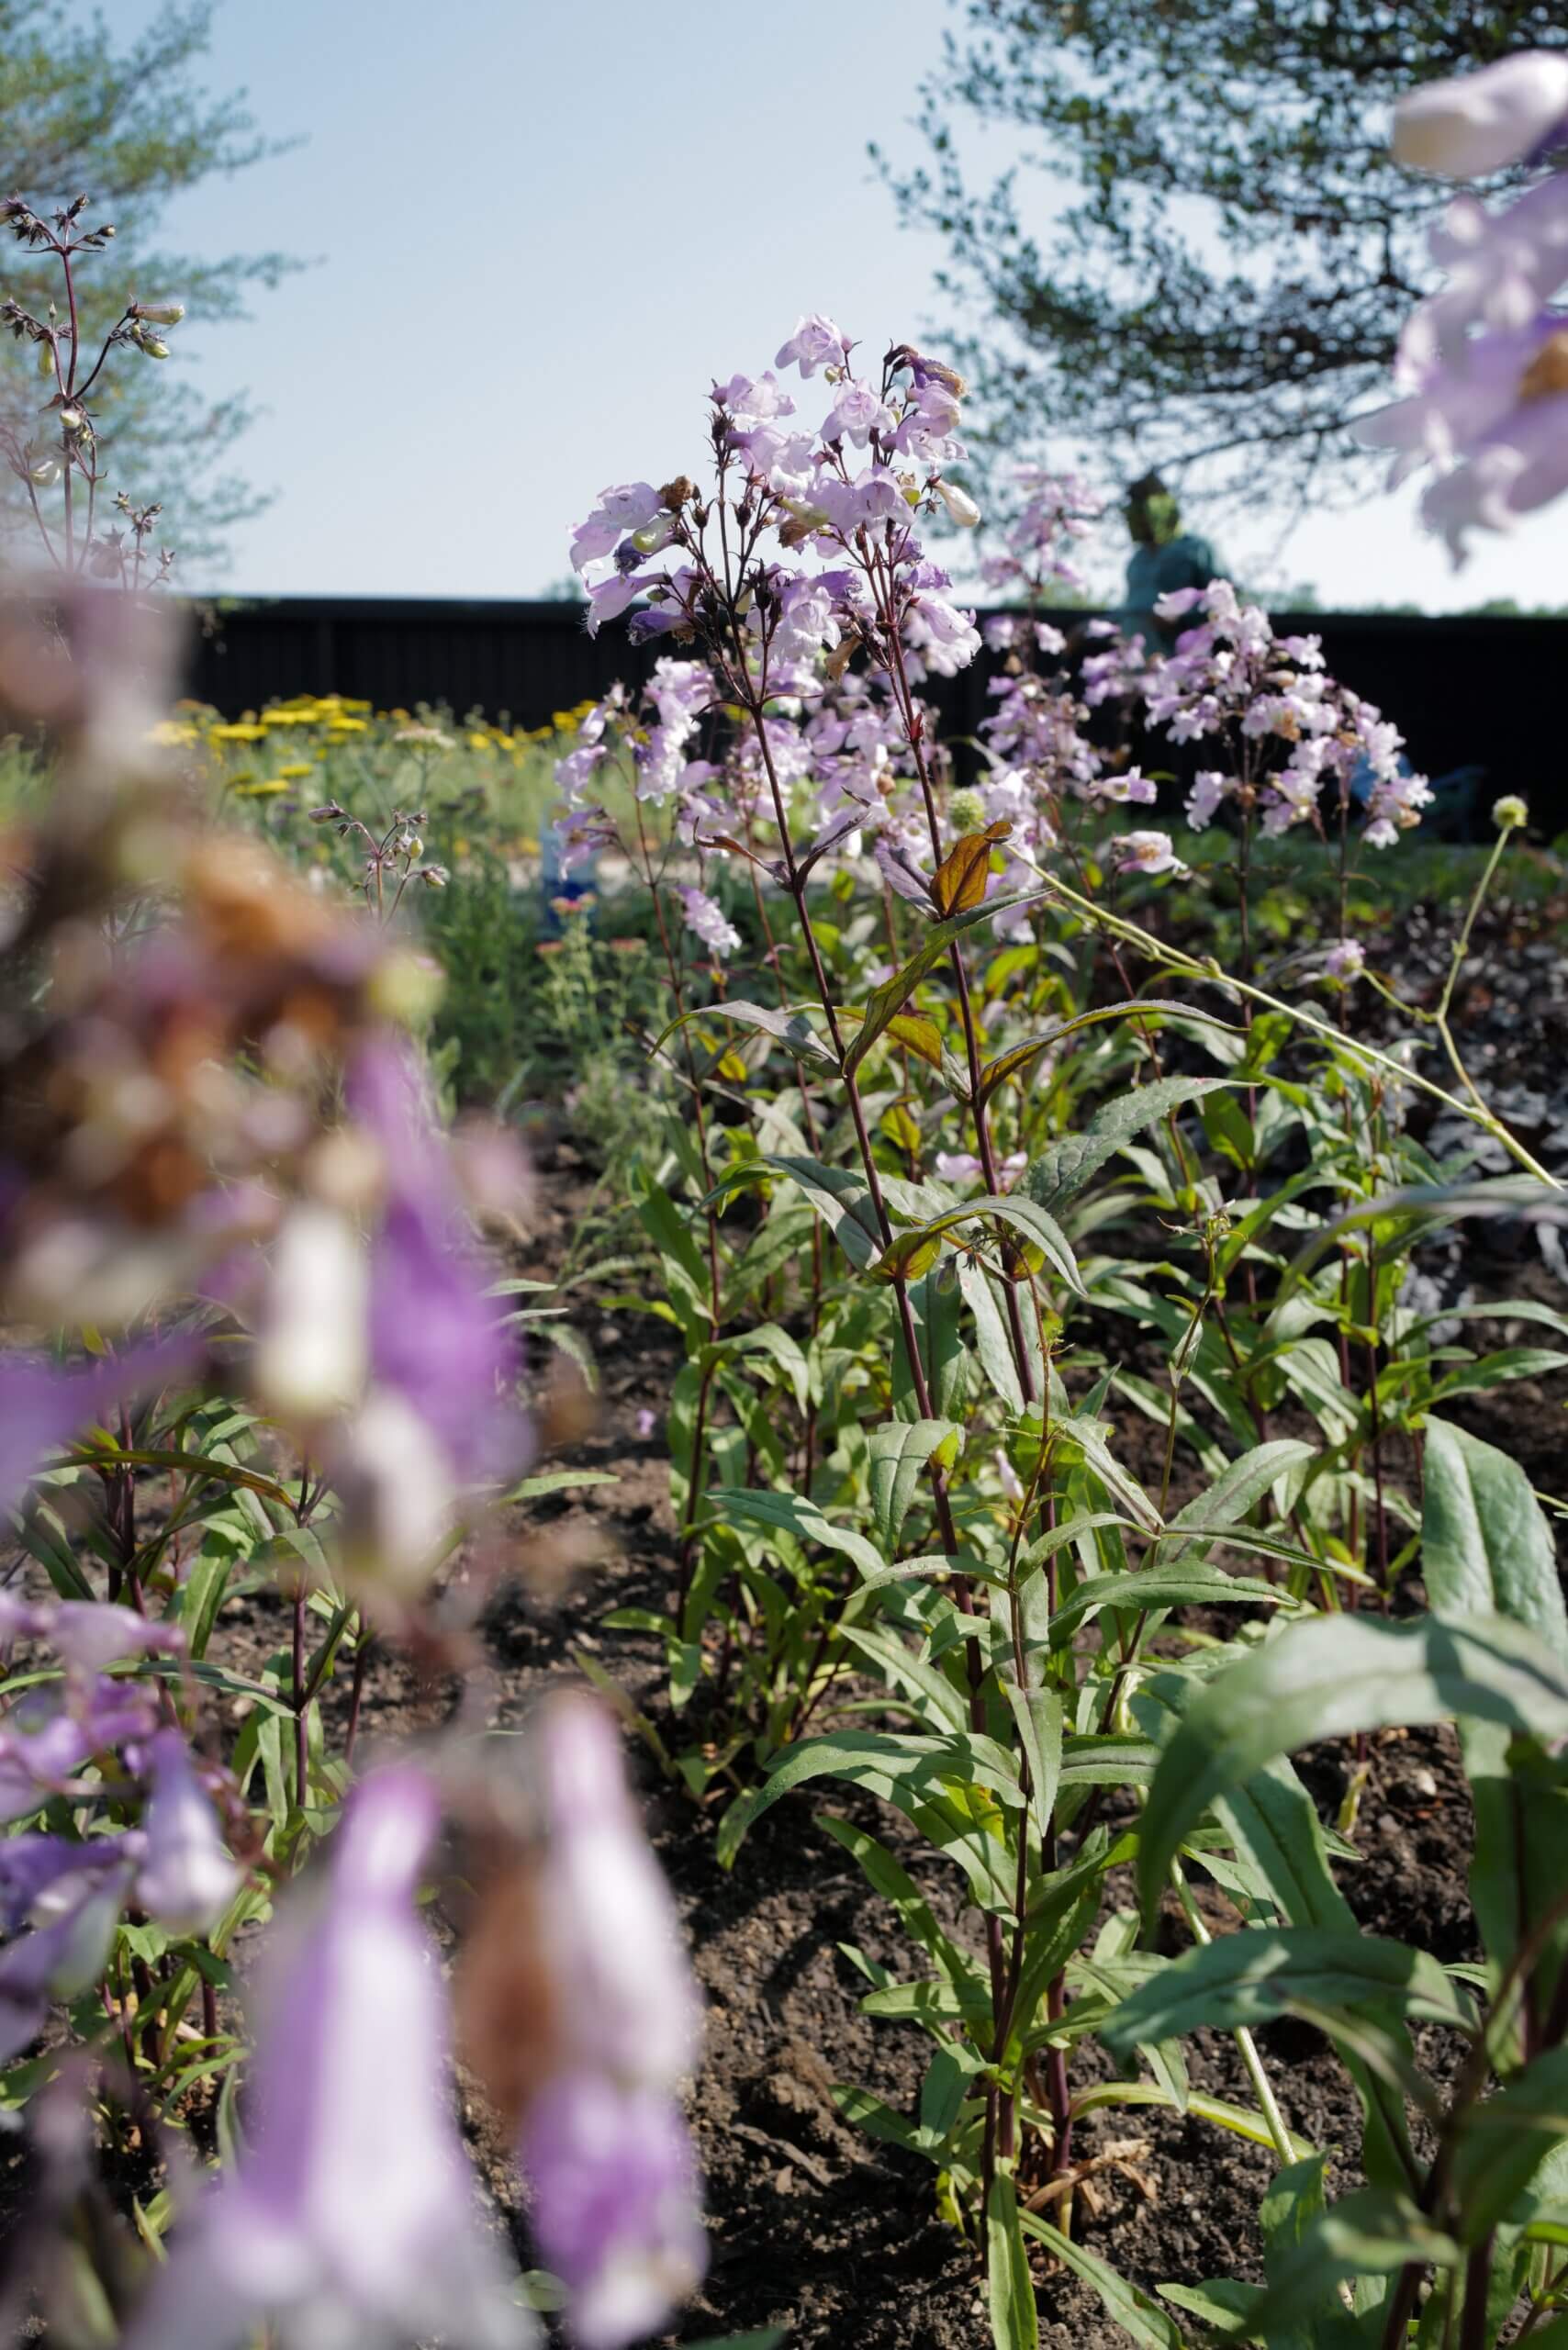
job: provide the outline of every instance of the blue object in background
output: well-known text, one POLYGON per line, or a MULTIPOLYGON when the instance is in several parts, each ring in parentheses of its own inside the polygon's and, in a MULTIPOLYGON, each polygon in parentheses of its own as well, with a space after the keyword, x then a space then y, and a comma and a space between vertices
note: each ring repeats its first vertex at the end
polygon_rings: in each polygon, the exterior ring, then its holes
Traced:
POLYGON ((564 871, 562 862, 562 843, 558 827, 552 823, 545 828, 541 838, 540 892, 540 917, 543 934, 547 937, 559 936, 564 924, 559 907, 562 901, 573 904, 595 893, 591 868, 587 876, 564 871))
MULTIPOLYGON (((1469 763, 1429 779, 1433 798, 1421 813, 1419 829, 1429 836, 1462 842, 1474 836, 1477 809, 1487 773, 1485 766, 1469 763)), ((1364 811, 1370 801, 1375 778, 1370 762, 1363 757, 1352 771, 1349 789, 1353 804, 1364 811)), ((1411 776, 1415 771, 1407 756, 1402 754, 1397 766, 1402 776, 1411 776)))

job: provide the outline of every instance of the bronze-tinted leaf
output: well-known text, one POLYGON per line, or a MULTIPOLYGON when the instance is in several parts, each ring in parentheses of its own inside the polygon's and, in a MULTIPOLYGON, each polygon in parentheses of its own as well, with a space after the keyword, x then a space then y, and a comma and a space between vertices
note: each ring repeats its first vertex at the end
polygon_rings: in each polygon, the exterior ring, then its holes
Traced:
POLYGON ((1010 836, 1012 826, 1008 821, 998 821, 980 832, 963 835, 954 844, 932 878, 929 890, 938 913, 944 918, 979 906, 983 898, 989 876, 991 847, 1010 836))

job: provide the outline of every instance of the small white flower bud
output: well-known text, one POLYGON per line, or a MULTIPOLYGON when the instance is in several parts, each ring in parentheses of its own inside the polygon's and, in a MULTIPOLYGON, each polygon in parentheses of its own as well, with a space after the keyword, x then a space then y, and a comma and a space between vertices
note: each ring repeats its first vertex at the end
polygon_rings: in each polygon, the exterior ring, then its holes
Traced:
POLYGON ((1528 804, 1521 796, 1511 794, 1500 798, 1494 804, 1492 811, 1493 822, 1505 831, 1525 825, 1529 820, 1528 804))
POLYGON ((981 518, 980 510, 973 499, 962 489, 944 479, 939 479, 935 485, 936 492, 944 505, 951 520, 959 527, 967 529, 977 527, 981 518))

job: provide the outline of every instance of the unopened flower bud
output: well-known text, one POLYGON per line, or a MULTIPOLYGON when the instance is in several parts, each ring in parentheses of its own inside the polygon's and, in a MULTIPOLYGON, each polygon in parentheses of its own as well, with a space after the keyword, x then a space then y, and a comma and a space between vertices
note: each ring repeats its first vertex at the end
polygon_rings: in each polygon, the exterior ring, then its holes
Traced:
POLYGON ((39 347, 39 373, 45 378, 52 377, 55 371, 55 364, 52 346, 46 341, 42 341, 39 347))
POLYGON ((144 355, 154 360, 164 360, 169 354, 167 344, 139 323, 132 330, 132 340, 144 355))
POLYGON ((446 869, 438 866, 430 866, 421 868, 420 877, 426 886, 437 890, 444 890, 448 884, 448 875, 446 869))
POLYGON ((1528 804, 1522 797, 1511 794, 1501 797, 1494 804, 1491 815, 1495 825, 1505 831, 1525 825, 1529 820, 1528 804))
POLYGON ((73 406, 62 408, 60 412, 60 422, 62 429, 67 434, 75 437, 84 434, 89 430, 86 416, 80 408, 73 406))
POLYGON ((647 555, 659 552, 670 543, 676 534, 676 520, 673 514, 666 513, 633 533, 631 542, 640 554, 647 555))
POLYGON ((175 302, 151 305, 140 304, 133 306, 136 317, 151 324, 169 326, 178 325, 185 315, 185 305, 175 302))
POLYGON ((981 518, 979 507, 966 492, 945 479, 939 479, 935 485, 936 494, 941 499, 951 520, 959 527, 967 529, 977 527, 981 518))
POLYGON ((342 816, 344 812, 341 805, 335 800, 322 805, 313 808, 307 812, 308 821, 315 823, 329 822, 342 816))

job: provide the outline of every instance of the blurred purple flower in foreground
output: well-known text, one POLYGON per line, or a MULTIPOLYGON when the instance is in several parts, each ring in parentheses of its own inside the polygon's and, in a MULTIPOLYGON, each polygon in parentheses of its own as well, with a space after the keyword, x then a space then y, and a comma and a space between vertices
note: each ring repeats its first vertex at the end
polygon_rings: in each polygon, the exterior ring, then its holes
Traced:
POLYGON ((543 2258, 567 2286, 572 2330, 586 2350, 616 2350, 651 2332, 698 2284, 707 2263, 696 2177, 675 2085, 695 2062, 700 2015, 673 1906, 626 1787, 617 1730, 601 1707, 587 1697, 563 1697, 542 1709, 533 1732, 535 1763, 549 1840, 537 1898, 543 1954, 551 1987, 556 2068, 530 2102, 521 2126, 521 2156, 533 2191, 532 2225, 543 2258))
POLYGON ((11 1506, 19 1498, 45 1456, 111 1410, 182 1376, 200 1360, 200 1345, 185 1333, 146 1339, 79 1368, 65 1368, 42 1356, 19 1354, 0 1356, 0 1509, 11 1506))
POLYGON ((348 1106, 359 1126, 379 1147, 383 1170, 382 1218, 372 1237, 365 1293, 364 1395, 328 1446, 345 1505, 347 1543, 396 1594, 420 1592, 465 1488, 500 1482, 521 1468, 529 1452, 529 1429, 515 1395, 519 1366, 515 1340, 488 1289, 494 1270, 474 1242, 453 1151, 437 1127, 412 1057, 401 1045, 386 1036, 364 1046, 349 1072, 348 1106))
POLYGON ((51 2001, 73 1999, 94 1987, 106 1964, 132 1874, 130 1863, 109 1852, 107 1867, 100 1866, 90 1846, 81 1848, 83 1864, 73 1870, 55 1870, 49 1884, 34 1886, 29 1908, 35 1921, 31 1930, 10 1942, 0 1953, 0 2063, 7 2062, 39 2033, 51 2001))
MULTIPOLYGON (((1358 421, 1355 429, 1363 444, 1393 450, 1392 485, 1429 462, 1439 472, 1421 500, 1424 520, 1445 536, 1456 564, 1465 557, 1467 534, 1477 528, 1499 532, 1568 490, 1568 314, 1550 305, 1568 277, 1568 171, 1559 168, 1501 210, 1491 210, 1471 195, 1458 196, 1429 238, 1433 258, 1449 272, 1443 289, 1417 307, 1401 337, 1394 380, 1405 397, 1358 421)), ((1396 110, 1394 143, 1399 160, 1450 177, 1477 177, 1513 164, 1568 155, 1568 57, 1533 50, 1409 95, 1396 110)))
POLYGON ((137 1897, 141 1905, 173 1931, 185 1935, 209 1932, 233 1898, 242 1876, 223 1843, 214 1806, 198 1783, 182 1732, 173 1728, 159 1730, 150 1742, 149 1756, 152 1785, 146 1817, 146 1854, 137 1878, 137 1897))
POLYGON ((362 1783, 333 1841, 329 1885, 283 1918, 265 1963, 245 2151, 189 2222, 127 2339, 126 2350, 217 2350, 243 2341, 264 2311, 282 2326, 285 2340, 321 2350, 438 2338, 470 2350, 505 2350, 535 2338, 498 2251, 488 2239, 451 2105, 443 1983, 436 1953, 414 1908, 420 1872, 440 1815, 436 1795, 420 1771, 395 1766, 362 1783))
POLYGON ((1568 57, 1557 51, 1530 50, 1518 53, 1473 74, 1426 84, 1407 94, 1396 106, 1393 139, 1394 156, 1403 163, 1449 177, 1484 176, 1544 150, 1552 140, 1568 140, 1568 57))

